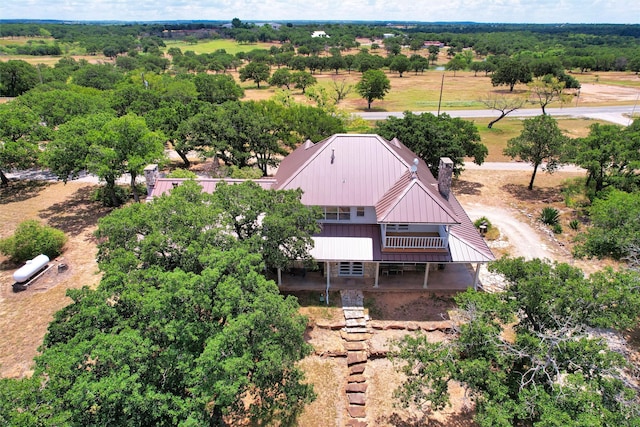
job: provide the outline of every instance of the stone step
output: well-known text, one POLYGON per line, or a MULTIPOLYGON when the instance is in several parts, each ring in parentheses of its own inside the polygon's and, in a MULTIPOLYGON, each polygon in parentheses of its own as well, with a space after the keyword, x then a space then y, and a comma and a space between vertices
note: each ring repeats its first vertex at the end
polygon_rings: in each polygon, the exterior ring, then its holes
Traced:
POLYGON ((347 422, 346 427, 368 427, 368 423, 364 421, 356 419, 352 419, 347 422))
POLYGON ((363 308, 358 309, 348 308, 343 308, 343 311, 345 319, 361 319, 359 318, 365 319, 365 313, 363 308))
POLYGON ((362 383, 366 381, 366 378, 363 376, 365 375, 357 374, 355 375, 349 375, 347 378, 347 382, 350 383, 362 383))
POLYGON ((366 341, 370 339, 371 337, 371 333, 365 333, 361 332, 355 333, 350 333, 346 331, 342 330, 344 331, 341 331, 341 336, 345 341, 349 342, 366 341))
POLYGON ((358 405, 363 406, 366 404, 366 400, 365 393, 359 392, 348 392, 347 395, 349 403, 349 405, 358 405))
POLYGON ((347 318, 346 321, 346 326, 347 328, 356 327, 361 327, 366 328, 367 323, 366 319, 362 317, 363 318, 347 318))
POLYGON ((366 362, 368 358, 368 354, 364 351, 349 351, 347 354, 347 364, 348 366, 359 363, 366 362))
POLYGON ((346 351, 365 351, 369 348, 368 347, 367 343, 362 341, 357 341, 353 342, 344 342, 343 345, 346 351))
POLYGON ((350 383, 346 385, 345 392, 347 393, 365 393, 368 387, 367 383, 350 383))
POLYGON ((354 418, 365 418, 366 416, 366 411, 365 406, 355 405, 350 405, 348 408, 348 412, 351 417, 354 418))
POLYGON ((349 366, 349 375, 353 375, 362 374, 365 370, 366 366, 366 362, 362 362, 364 363, 360 363, 354 364, 349 366))

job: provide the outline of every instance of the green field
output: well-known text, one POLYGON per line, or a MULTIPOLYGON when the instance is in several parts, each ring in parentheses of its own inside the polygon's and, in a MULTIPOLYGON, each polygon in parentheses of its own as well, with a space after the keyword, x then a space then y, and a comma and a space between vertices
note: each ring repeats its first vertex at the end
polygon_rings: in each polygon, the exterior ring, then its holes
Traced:
POLYGON ((181 40, 173 40, 165 41, 166 46, 165 51, 172 47, 177 47, 183 52, 188 51, 192 51, 197 54, 210 53, 223 49, 230 54, 235 54, 239 52, 248 52, 255 49, 269 49, 272 44, 265 43, 243 44, 239 44, 233 40, 225 39, 219 39, 215 40, 208 40, 199 42, 196 44, 191 44, 181 40))

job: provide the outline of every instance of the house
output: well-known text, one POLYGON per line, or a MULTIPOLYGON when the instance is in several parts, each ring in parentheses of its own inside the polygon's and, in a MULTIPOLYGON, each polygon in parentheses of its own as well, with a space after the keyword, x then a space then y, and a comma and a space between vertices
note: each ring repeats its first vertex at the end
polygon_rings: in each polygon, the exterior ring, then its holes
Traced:
POLYGON ((330 38, 330 36, 324 31, 314 31, 311 35, 312 38, 330 38))
MULTIPOLYGON (((413 281, 423 288, 428 288, 430 272, 449 269, 467 273, 469 280, 468 286, 477 287, 480 265, 495 260, 494 256, 451 191, 453 163, 449 158, 441 158, 438 180, 434 178, 426 164, 397 139, 388 141, 378 135, 368 134, 337 134, 317 143, 307 141, 283 159, 274 177, 259 181, 263 188, 303 190, 302 203, 322 208, 321 232, 313 237, 315 244, 311 254, 319 265, 319 271, 315 273, 327 290, 334 283, 347 283, 351 286, 370 286, 376 289, 385 283, 401 278, 403 282, 413 281), (470 274, 470 266, 476 266, 470 274)), ((150 195, 155 196, 168 191, 179 180, 157 179, 150 195)), ((213 191, 215 183, 205 179, 202 183, 204 191, 213 191)), ((282 275, 278 274, 279 285, 283 283, 282 275)))

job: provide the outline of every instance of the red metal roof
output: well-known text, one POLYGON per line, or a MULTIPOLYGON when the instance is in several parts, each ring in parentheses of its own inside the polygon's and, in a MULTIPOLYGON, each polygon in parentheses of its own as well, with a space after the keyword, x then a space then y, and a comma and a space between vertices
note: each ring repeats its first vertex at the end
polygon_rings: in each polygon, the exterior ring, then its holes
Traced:
MULTIPOLYGON (((157 197, 164 194, 168 194, 173 188, 190 179, 183 178, 158 178, 155 183, 151 197, 157 197)), ((218 183, 223 181, 228 184, 235 184, 248 181, 245 179, 198 178, 197 181, 202 187, 204 192, 213 193, 218 183)), ((275 179, 267 178, 265 179, 252 180, 265 189, 272 189, 275 179)))
MULTIPOLYGON (((382 253, 379 224, 323 224, 322 237, 352 237, 371 238, 373 243, 373 260, 391 262, 486 262, 496 259, 453 194, 447 200, 439 193, 437 182, 424 161, 420 160, 414 163, 416 155, 397 139, 387 141, 378 135, 366 134, 338 134, 315 144, 308 140, 283 160, 274 178, 253 180, 265 189, 303 189, 302 202, 307 205, 328 206, 374 206, 379 223, 421 223, 450 225, 449 251, 445 253, 382 253), (410 170, 413 164, 416 171, 410 170)), ((152 198, 166 193, 187 179, 158 178, 152 193, 152 198)), ((232 184, 246 181, 241 179, 197 179, 205 192, 213 192, 220 181, 232 184)))
POLYGON ((429 190, 418 178, 414 179, 408 170, 376 205, 377 222, 392 223, 415 223, 438 224, 459 224, 455 213, 442 197, 434 197, 434 192, 429 190))
POLYGON ((386 222, 451 224, 459 222, 455 213, 437 189, 437 182, 424 161, 417 159, 416 155, 397 139, 390 141, 374 134, 337 134, 311 146, 308 141, 283 160, 275 177, 277 189, 295 189, 300 187, 303 191, 302 202, 309 205, 326 206, 375 206, 379 220, 386 222), (413 175, 409 172, 414 163, 416 169, 413 175))

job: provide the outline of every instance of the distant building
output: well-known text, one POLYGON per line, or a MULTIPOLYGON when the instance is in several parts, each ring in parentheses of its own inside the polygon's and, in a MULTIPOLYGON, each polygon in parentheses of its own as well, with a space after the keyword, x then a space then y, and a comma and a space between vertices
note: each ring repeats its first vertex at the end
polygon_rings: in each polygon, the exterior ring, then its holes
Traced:
POLYGON ((311 35, 312 38, 330 38, 330 36, 325 33, 327 32, 323 31, 314 31, 311 35))
POLYGON ((440 48, 442 48, 446 45, 442 42, 438 41, 426 41, 425 40, 424 45, 425 48, 429 48, 431 46, 436 46, 440 48))

